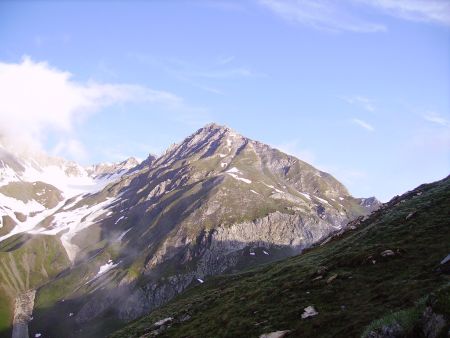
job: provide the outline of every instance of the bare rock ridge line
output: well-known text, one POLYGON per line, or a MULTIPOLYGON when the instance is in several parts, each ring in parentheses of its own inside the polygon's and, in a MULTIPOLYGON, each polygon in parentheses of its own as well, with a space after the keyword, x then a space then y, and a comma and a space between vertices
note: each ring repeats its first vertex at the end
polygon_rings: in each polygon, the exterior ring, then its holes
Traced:
POLYGON ((28 322, 32 319, 32 315, 36 290, 29 290, 16 296, 14 313, 13 326, 12 338, 29 338, 28 322))

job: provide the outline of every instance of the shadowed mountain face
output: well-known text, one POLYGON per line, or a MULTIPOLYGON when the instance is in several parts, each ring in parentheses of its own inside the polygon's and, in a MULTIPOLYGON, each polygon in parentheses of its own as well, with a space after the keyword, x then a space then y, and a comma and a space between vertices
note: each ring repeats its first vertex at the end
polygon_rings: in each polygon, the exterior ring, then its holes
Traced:
MULTIPOLYGON (((236 271, 262 263, 293 255, 343 229, 350 220, 376 209, 380 205, 376 199, 358 199, 351 197, 345 187, 330 175, 320 171, 304 162, 261 143, 246 138, 225 127, 211 124, 202 128, 179 144, 171 146, 163 155, 156 159, 151 157, 113 181, 99 192, 75 196, 64 201, 62 205, 44 219, 30 232, 59 239, 70 262, 60 274, 37 290, 33 324, 38 332, 60 336, 98 336, 163 304, 190 286, 200 283, 217 274, 236 271), (58 321, 60 326, 47 324, 58 321)), ((26 245, 28 239, 24 239, 20 245, 26 245)), ((104 167, 98 167, 100 176, 104 167)))
POLYGON ((196 287, 112 335, 113 338, 153 337, 260 337, 265 333, 285 331, 284 337, 361 337, 365 338, 412 337, 447 337, 450 327, 450 256, 449 252, 450 234, 450 176, 440 181, 423 185, 391 200, 365 219, 355 221, 328 241, 309 249, 301 255, 273 263, 241 273, 215 277, 196 287))

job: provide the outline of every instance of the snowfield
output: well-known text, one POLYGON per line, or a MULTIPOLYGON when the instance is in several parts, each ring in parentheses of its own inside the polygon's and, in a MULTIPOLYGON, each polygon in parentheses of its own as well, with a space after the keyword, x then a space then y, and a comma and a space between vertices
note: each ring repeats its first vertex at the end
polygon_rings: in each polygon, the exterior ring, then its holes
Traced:
MULTIPOLYGON (((4 216, 8 216, 17 224, 10 232, 0 238, 0 242, 18 233, 27 232, 34 234, 61 235, 61 240, 72 262, 79 248, 70 241, 77 233, 101 220, 100 216, 107 217, 113 213, 108 208, 114 199, 109 198, 92 206, 85 205, 72 210, 86 195, 100 191, 107 185, 120 178, 127 172, 126 167, 110 175, 99 175, 95 178, 88 174, 87 169, 75 163, 48 157, 41 158, 37 155, 39 160, 14 160, 22 167, 15 171, 0 159, 0 186, 15 182, 27 182, 31 183, 42 182, 52 185, 62 192, 64 200, 52 209, 47 209, 34 199, 26 202, 0 194, 0 219, 4 216), (53 216, 53 220, 49 227, 39 227, 40 223, 49 216, 53 216), (14 212, 23 213, 28 218, 20 221, 14 212)), ((123 216, 115 222, 117 223, 127 217, 123 216)), ((37 192, 38 197, 45 192, 37 192)), ((18 157, 11 153, 13 158, 18 157)), ((0 228, 4 225, 0 222, 0 228)))
POLYGON ((80 231, 94 224, 101 219, 99 218, 108 212, 108 208, 115 199, 113 198, 107 198, 106 200, 91 206, 85 205, 73 210, 64 211, 55 213, 53 223, 52 221, 50 229, 44 228, 39 228, 31 233, 37 233, 51 235, 56 235, 64 231, 65 231, 61 236, 61 241, 71 261, 73 261, 79 249, 76 245, 71 242, 72 238, 80 231))

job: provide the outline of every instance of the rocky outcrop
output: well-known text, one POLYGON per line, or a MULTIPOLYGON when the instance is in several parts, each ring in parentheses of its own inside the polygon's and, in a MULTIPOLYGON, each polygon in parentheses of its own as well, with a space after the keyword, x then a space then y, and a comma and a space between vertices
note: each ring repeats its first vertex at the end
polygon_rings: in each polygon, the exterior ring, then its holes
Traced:
POLYGON ((381 319, 373 322, 370 328, 363 334, 363 338, 392 338, 415 337, 424 337, 431 338, 446 337, 450 331, 450 287, 447 283, 445 286, 437 290, 416 303, 415 307, 392 313, 381 319))
POLYGON ((191 285, 207 279, 208 277, 232 270, 239 266, 249 266, 259 261, 264 261, 296 254, 316 243, 337 229, 318 217, 308 217, 304 215, 292 215, 275 212, 263 218, 253 221, 249 221, 229 226, 222 226, 204 233, 196 238, 188 241, 174 250, 164 249, 165 254, 155 255, 155 259, 148 264, 147 273, 151 275, 154 270, 165 271, 172 260, 179 261, 192 265, 194 261, 193 269, 189 271, 151 280, 144 286, 136 288, 133 284, 124 283, 121 288, 108 294, 108 296, 93 299, 85 304, 75 318, 80 324, 90 320, 103 313, 115 303, 121 303, 117 309, 117 313, 120 319, 128 321, 136 318, 164 304, 191 285))
POLYGON ((427 306, 423 312, 419 322, 419 325, 425 337, 430 338, 436 338, 441 336, 445 332, 444 329, 448 324, 446 319, 443 314, 436 313, 431 306, 427 306))
POLYGON ((12 338, 29 338, 28 326, 28 322, 32 319, 32 315, 36 290, 30 290, 20 294, 16 297, 14 313, 13 326, 12 338))
POLYGON ((396 322, 389 324, 387 324, 382 326, 378 329, 370 332, 365 338, 401 338, 405 337, 405 333, 404 330, 400 324, 396 322))
MULTIPOLYGON (((197 239, 177 248, 176 253, 172 252, 170 258, 192 264, 195 260, 195 265, 192 270, 186 273, 180 273, 158 280, 150 282, 145 286, 136 289, 130 288, 130 294, 120 302, 121 306, 118 313, 122 320, 131 320, 164 304, 191 285, 207 279, 208 277, 232 270, 238 266, 247 266, 259 261, 268 261, 281 256, 276 254, 282 250, 281 257, 293 255, 311 246, 327 236, 336 229, 321 219, 275 212, 263 218, 252 222, 248 221, 230 226, 223 226, 201 235, 197 239), (248 261, 253 259, 254 263, 248 261)), ((92 318, 94 314, 91 308, 95 307, 100 314, 105 310, 94 301, 85 305, 77 317, 80 322, 92 318)), ((166 255, 161 255, 147 268, 150 275, 155 268, 163 271, 170 260, 166 255)))

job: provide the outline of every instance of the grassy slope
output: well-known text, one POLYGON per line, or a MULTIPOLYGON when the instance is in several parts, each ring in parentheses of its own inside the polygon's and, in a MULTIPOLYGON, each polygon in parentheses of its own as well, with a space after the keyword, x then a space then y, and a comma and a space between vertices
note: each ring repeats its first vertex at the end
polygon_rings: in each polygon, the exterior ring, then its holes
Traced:
POLYGON ((47 208, 54 208, 59 202, 63 200, 63 197, 60 191, 55 187, 49 184, 42 182, 38 181, 36 182, 12 182, 4 186, 0 187, 0 193, 5 195, 19 200, 25 203, 34 200, 41 204, 47 208))
POLYGON ((14 308, 14 300, 15 296, 23 291, 35 288, 54 277, 61 271, 69 266, 69 261, 62 246, 57 238, 53 236, 32 236, 21 234, 11 237, 1 243, 0 248, 0 336, 8 336, 8 334, 12 320, 14 308))
POLYGON ((260 333, 281 330, 293 330, 291 336, 314 337, 358 337, 372 320, 382 317, 388 313, 410 307, 423 296, 449 282, 450 277, 433 272, 441 259, 450 252, 450 178, 442 181, 421 187, 386 208, 373 215, 356 230, 348 232, 340 238, 295 257, 244 273, 214 278, 180 296, 168 304, 115 333, 113 337, 137 337, 149 331, 154 322, 167 317, 181 318, 185 313, 192 317, 187 321, 175 324, 163 334, 172 337, 257 337, 260 333), (313 304, 320 314, 307 320, 301 320, 302 309, 313 304), (319 266, 325 266, 328 270, 321 279, 314 280, 319 266), (397 253, 392 257, 383 257, 379 254, 389 248, 397 253), (329 284, 325 281, 335 273, 339 276, 329 284), (411 211, 416 213, 406 220, 411 211))

